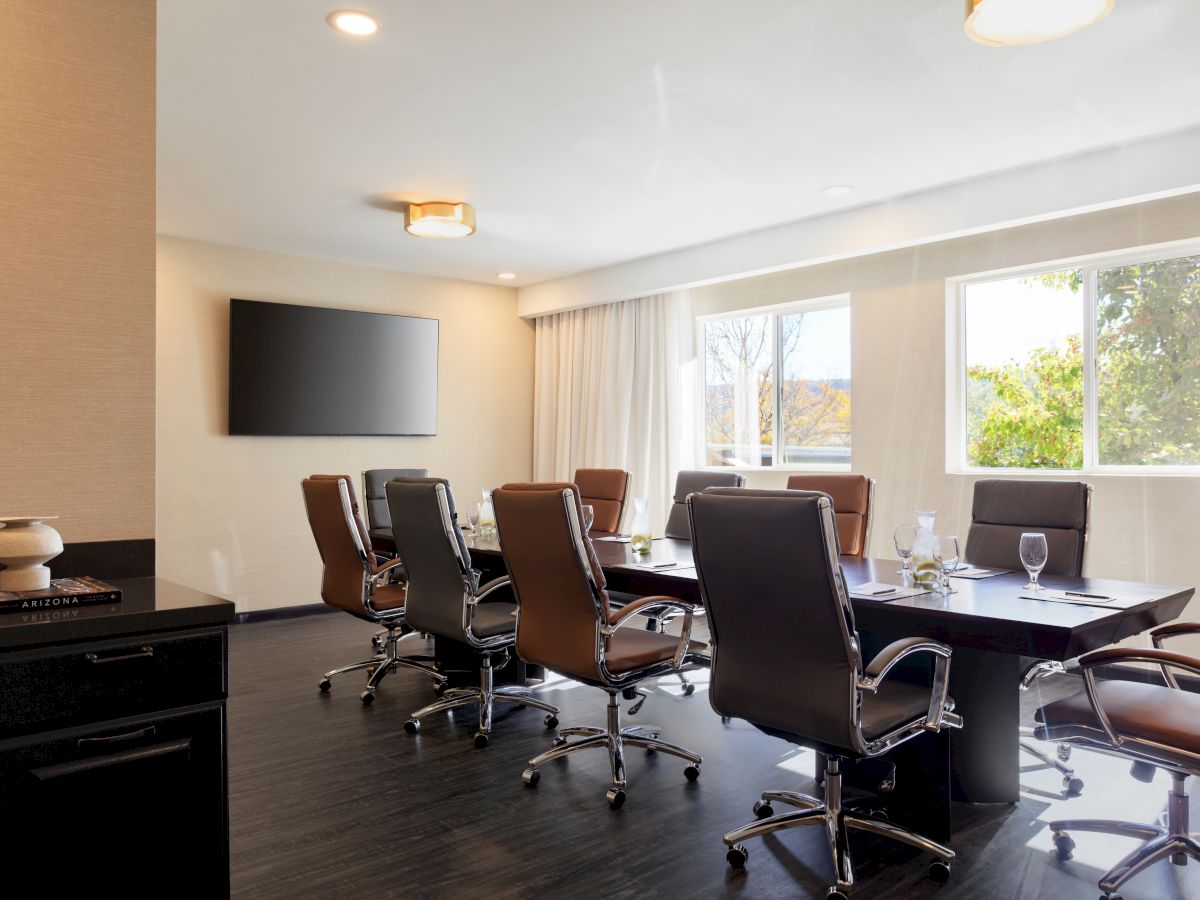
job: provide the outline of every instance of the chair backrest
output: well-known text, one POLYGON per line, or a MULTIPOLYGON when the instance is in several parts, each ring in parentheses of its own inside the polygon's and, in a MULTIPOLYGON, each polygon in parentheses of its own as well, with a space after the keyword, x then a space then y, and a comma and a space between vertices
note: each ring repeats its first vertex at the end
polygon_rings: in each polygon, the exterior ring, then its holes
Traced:
POLYGON ((574 482, 582 505, 591 505, 595 516, 589 533, 602 536, 617 534, 620 529, 621 518, 626 500, 630 475, 623 469, 581 469, 576 469, 574 482))
POLYGON ((587 535, 582 532, 582 509, 576 486, 565 483, 508 484, 492 492, 499 538, 519 609, 516 632, 516 649, 521 658, 566 674, 591 679, 599 678, 600 627, 608 621, 608 598, 605 577, 587 535))
POLYGON ((329 605, 362 615, 365 578, 376 570, 370 550, 370 542, 360 514, 351 479, 343 475, 312 475, 302 481, 302 489, 308 520, 323 563, 321 594, 323 600, 329 605))
POLYGON ((831 747, 853 751, 858 678, 862 667, 853 615, 839 561, 834 510, 828 495, 812 492, 721 488, 710 488, 689 498, 694 555, 711 636, 712 660, 709 695, 713 708, 721 715, 739 718, 831 747))
POLYGON ((396 548, 404 562, 407 575, 406 620, 414 629, 461 641, 467 620, 466 604, 472 589, 469 573, 471 564, 470 555, 457 523, 452 491, 446 479, 421 477, 397 477, 386 484, 385 491, 396 548))
POLYGON ((832 499, 840 545, 840 554, 862 558, 867 553, 872 521, 875 480, 864 475, 846 473, 842 474, 799 474, 790 476, 787 483, 788 490, 822 491, 832 499))
POLYGON ((394 478, 403 477, 425 478, 429 475, 427 469, 371 469, 362 472, 362 479, 367 522, 370 530, 390 528, 391 520, 385 489, 386 484, 394 478))
POLYGON ((1048 553, 1044 574, 1077 577, 1082 575, 1090 511, 1091 485, 1079 481, 987 479, 975 482, 971 522, 963 557, 975 565, 1022 570, 1019 553, 1020 534, 1033 531, 1046 534, 1048 553))
POLYGON ((691 535, 686 501, 689 494, 699 492, 709 487, 742 487, 746 481, 741 473, 704 470, 681 470, 677 475, 672 504, 664 534, 668 538, 691 540, 691 535))

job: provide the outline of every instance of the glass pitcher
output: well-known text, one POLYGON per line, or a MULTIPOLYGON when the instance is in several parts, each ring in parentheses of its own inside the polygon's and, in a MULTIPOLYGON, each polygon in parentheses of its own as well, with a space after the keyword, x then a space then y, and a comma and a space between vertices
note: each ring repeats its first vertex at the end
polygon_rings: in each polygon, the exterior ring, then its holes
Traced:
POLYGON ((633 551, 639 553, 647 553, 651 550, 652 542, 650 520, 646 497, 633 497, 634 513, 630 530, 631 537, 630 546, 633 551))
POLYGON ((478 508, 480 537, 484 536, 491 537, 495 535, 496 527, 494 511, 492 500, 492 491, 485 489, 481 491, 483 499, 478 508))
POLYGON ((937 512, 932 510, 920 511, 916 511, 917 533, 914 540, 911 561, 913 578, 916 583, 927 585, 938 584, 940 577, 937 544, 934 528, 937 512))

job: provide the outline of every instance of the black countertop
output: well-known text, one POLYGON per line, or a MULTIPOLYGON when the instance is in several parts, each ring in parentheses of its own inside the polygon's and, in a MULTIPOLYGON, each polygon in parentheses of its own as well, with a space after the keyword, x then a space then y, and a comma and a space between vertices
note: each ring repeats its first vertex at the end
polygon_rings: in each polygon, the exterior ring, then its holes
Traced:
POLYGON ((105 580, 122 591, 122 602, 76 608, 43 610, 27 612, 0 612, 0 650, 150 632, 228 624, 234 616, 235 608, 233 602, 155 577, 142 577, 105 580))

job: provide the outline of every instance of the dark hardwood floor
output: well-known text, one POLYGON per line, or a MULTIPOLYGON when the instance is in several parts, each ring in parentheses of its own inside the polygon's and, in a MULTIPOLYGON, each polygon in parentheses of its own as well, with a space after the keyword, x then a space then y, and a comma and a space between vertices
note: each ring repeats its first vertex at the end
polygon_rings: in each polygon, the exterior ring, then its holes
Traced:
MULTIPOLYGON (((559 898, 824 897, 833 870, 822 835, 811 828, 752 842, 746 870, 732 871, 725 862, 721 833, 748 822, 758 793, 769 787, 813 791, 813 756, 737 721, 725 726, 709 707, 702 683, 693 697, 683 697, 675 679, 661 681, 632 723, 661 724, 665 738, 689 746, 706 757, 699 782, 686 783, 680 760, 632 752, 628 761, 629 795, 624 808, 612 812, 603 800, 608 784, 607 757, 600 750, 547 766, 537 789, 524 788, 520 777, 527 759, 549 746, 540 711, 500 711, 488 749, 473 749, 474 710, 427 719, 416 737, 401 729, 409 713, 433 697, 428 678, 403 669, 385 681, 372 708, 358 701, 365 674, 340 676, 327 696, 315 687, 322 671, 366 657, 372 628, 345 615, 321 614, 301 618, 243 624, 231 627, 230 766, 232 883, 235 898, 384 898, 551 897, 559 898)), ((1048 820, 1063 816, 1153 819, 1164 807, 1168 779, 1162 774, 1149 787, 1133 780, 1121 759, 1076 752, 1076 763, 1087 784, 1083 797, 1062 799, 1057 774, 1026 756, 1021 803, 1013 807, 956 807, 954 849, 959 853, 950 882, 942 887, 925 879, 926 859, 871 838, 855 839, 859 898, 1041 898, 1095 900, 1099 874, 1135 845, 1129 840, 1080 833, 1075 860, 1062 865, 1050 858, 1048 820)), ((1157 865, 1123 889, 1124 900, 1200 897, 1198 868, 1157 865)), ((603 724, 604 694, 556 679, 539 691, 562 708, 562 724, 603 724)), ((1031 691, 1027 713, 1039 702, 1031 691)))

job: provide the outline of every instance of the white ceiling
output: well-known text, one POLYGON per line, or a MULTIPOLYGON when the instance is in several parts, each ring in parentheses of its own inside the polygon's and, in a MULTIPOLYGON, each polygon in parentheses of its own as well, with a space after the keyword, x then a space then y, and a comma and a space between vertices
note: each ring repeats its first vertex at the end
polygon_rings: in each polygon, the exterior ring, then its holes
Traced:
POLYGON ((516 271, 523 285, 969 178, 1198 124, 1200 4, 1187 0, 1119 0, 1108 20, 1065 39, 1032 47, 1000 49, 977 45, 962 34, 962 0, 391 0, 158 0, 158 230, 164 234, 487 282, 499 271, 516 271), (466 240, 436 241, 407 237, 395 200, 463 199, 477 206, 479 232, 466 240), (352 39, 330 30, 323 17, 342 5, 371 10, 385 25, 376 38, 352 39), (848 197, 826 198, 819 189, 840 182, 857 186, 848 197))

